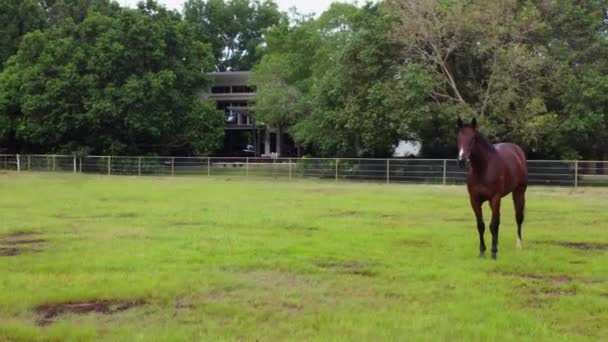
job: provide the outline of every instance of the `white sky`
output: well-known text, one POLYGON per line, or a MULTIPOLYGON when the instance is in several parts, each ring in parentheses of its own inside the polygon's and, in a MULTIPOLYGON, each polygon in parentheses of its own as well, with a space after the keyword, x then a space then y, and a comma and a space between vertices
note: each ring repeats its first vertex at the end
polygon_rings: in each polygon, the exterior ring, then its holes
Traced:
MULTIPOLYGON (((314 13, 318 15, 328 9, 331 3, 337 1, 327 0, 274 0, 278 5, 280 10, 286 12, 292 7, 296 7, 300 13, 306 14, 315 12, 314 13)), ((158 0, 159 3, 164 5, 170 9, 182 10, 185 0, 158 0)), ((123 6, 127 6, 134 7, 140 0, 115 0, 123 6)), ((357 0, 340 0, 339 2, 357 3, 357 0)), ((362 3, 365 1, 359 1, 362 3)))

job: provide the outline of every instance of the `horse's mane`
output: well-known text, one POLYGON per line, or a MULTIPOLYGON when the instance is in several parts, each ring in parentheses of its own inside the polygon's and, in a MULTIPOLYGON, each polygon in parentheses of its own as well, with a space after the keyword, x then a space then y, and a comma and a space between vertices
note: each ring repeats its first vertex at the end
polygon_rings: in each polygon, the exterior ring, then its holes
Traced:
POLYGON ((491 150, 495 150, 494 144, 493 144, 482 134, 478 130, 477 140, 479 144, 483 147, 491 150))
POLYGON ((466 124, 462 127, 470 127, 474 129, 475 129, 477 136, 476 140, 479 145, 486 149, 491 150, 495 150, 494 144, 489 141, 478 129, 468 124, 466 124))

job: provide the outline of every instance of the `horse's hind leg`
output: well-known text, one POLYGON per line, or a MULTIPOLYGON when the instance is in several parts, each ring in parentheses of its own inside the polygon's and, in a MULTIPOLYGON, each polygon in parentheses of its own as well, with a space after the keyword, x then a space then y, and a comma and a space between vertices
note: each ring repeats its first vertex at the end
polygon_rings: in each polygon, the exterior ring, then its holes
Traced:
POLYGON ((521 230, 524 219, 525 203, 525 195, 526 187, 521 187, 516 189, 513 193, 513 197, 517 227, 517 233, 518 237, 516 246, 518 250, 522 248, 522 241, 521 230))
POLYGON ((480 245, 480 252, 479 256, 484 257, 485 255, 486 247, 484 239, 485 225, 483 218, 482 210, 481 208, 482 202, 477 199, 470 198, 471 206, 476 216, 477 226, 478 231, 479 235, 480 245))

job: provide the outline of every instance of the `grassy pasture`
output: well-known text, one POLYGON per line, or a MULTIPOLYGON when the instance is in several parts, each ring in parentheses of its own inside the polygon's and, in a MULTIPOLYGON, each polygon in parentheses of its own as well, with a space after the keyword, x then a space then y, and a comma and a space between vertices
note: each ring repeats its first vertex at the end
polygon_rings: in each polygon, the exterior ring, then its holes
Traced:
MULTIPOLYGON (((510 198, 503 200, 498 261, 478 258, 478 237, 464 186, 391 185, 300 181, 245 181, 225 178, 150 178, 48 174, 0 173, 0 341, 33 341, 100 340, 104 341, 295 340, 511 340, 515 341, 608 340, 608 189, 529 188, 523 251, 517 251, 513 208, 510 198)), ((483 212, 489 222, 487 204, 483 212)))

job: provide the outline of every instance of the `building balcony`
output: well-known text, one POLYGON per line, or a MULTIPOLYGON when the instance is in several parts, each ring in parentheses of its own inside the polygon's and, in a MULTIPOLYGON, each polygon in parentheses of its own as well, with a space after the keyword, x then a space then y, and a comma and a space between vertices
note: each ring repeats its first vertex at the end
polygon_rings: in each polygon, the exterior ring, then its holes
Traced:
POLYGON ((215 101, 250 101, 254 100, 256 94, 252 92, 253 93, 210 93, 212 94, 207 93, 206 96, 207 99, 215 101))

